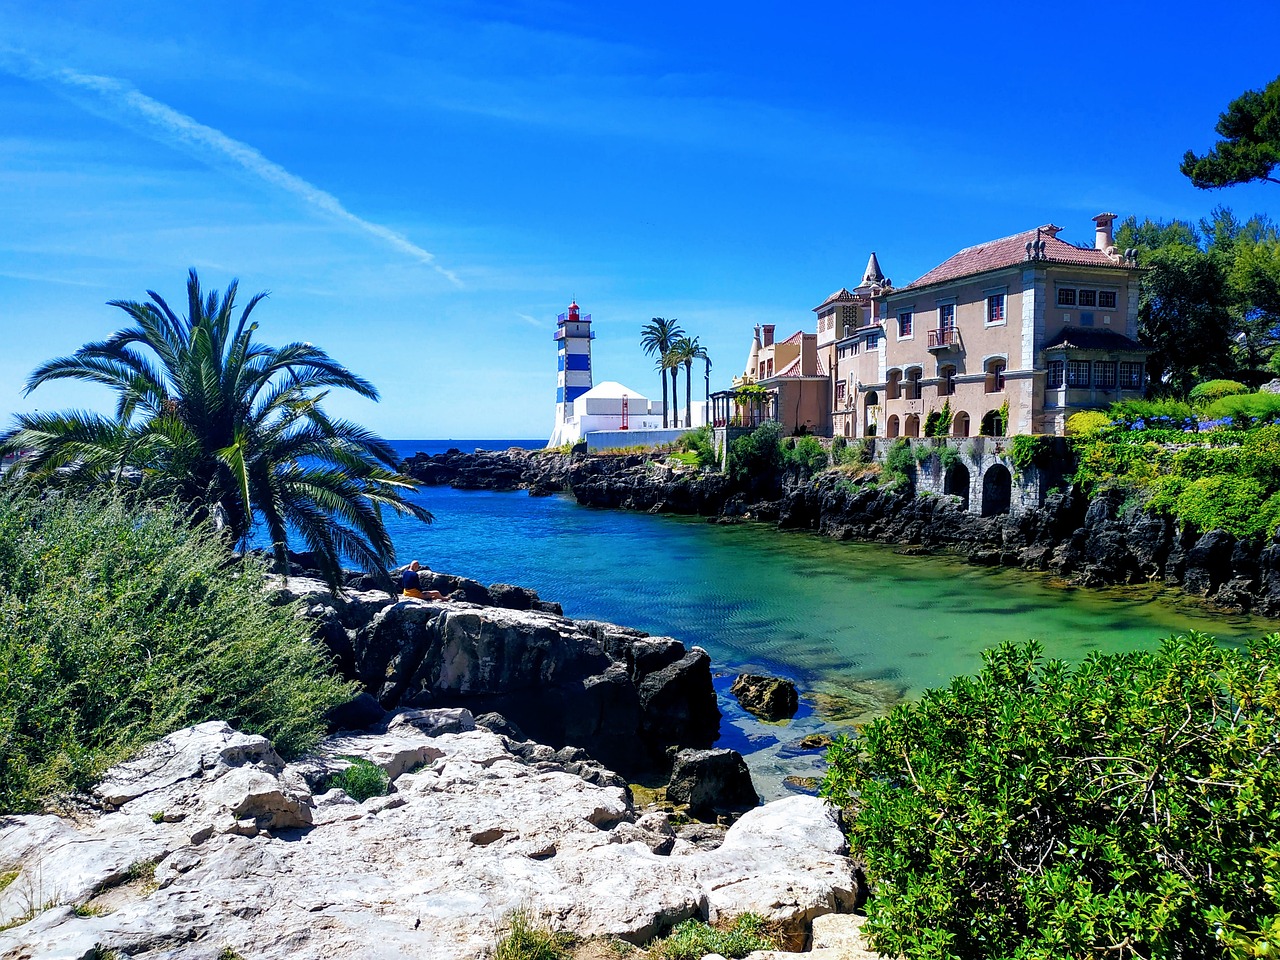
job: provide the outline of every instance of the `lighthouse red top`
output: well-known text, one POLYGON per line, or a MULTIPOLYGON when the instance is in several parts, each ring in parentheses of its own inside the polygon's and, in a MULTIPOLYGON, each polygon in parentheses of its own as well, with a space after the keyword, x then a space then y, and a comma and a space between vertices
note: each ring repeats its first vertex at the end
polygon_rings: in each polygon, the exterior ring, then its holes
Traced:
POLYGON ((569 305, 568 312, 570 321, 577 321, 579 318, 579 307, 575 300, 569 305))

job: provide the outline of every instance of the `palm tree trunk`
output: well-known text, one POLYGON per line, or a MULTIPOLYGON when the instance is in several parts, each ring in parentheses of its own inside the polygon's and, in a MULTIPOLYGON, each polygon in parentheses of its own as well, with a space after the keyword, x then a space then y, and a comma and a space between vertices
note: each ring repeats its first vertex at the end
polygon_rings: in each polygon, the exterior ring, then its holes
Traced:
POLYGON ((691 400, 692 396, 691 379, 692 360, 685 362, 686 380, 686 419, 685 426, 690 429, 692 428, 691 415, 691 400))
POLYGON ((663 428, 666 429, 668 425, 668 395, 667 382, 665 368, 660 367, 659 370, 662 387, 663 405, 663 428))
POLYGON ((672 427, 679 427, 678 406, 679 408, 678 393, 678 373, 677 366, 671 366, 670 371, 672 394, 672 406, 673 410, 672 427))

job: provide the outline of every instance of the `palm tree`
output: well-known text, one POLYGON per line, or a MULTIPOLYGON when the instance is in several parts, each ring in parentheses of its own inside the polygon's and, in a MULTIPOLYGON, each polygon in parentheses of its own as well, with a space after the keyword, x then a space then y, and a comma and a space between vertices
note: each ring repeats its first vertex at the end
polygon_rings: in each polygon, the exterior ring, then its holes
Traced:
POLYGON ((691 372, 694 361, 700 359, 705 360, 707 365, 706 376, 707 396, 703 399, 709 399, 709 382, 710 360, 706 350, 700 343, 698 337, 690 338, 686 337, 681 338, 673 347, 673 352, 685 369, 686 377, 686 412, 685 427, 692 427, 691 408, 692 391, 691 382, 691 372))
POLYGON ((104 341, 85 345, 72 355, 49 360, 29 375, 27 394, 46 382, 69 379, 105 384, 117 395, 114 418, 80 411, 18 415, 15 427, 0 439, 0 452, 27 451, 13 468, 13 477, 32 483, 108 483, 134 490, 144 498, 173 498, 190 508, 194 522, 209 519, 234 542, 245 541, 258 523, 269 535, 278 564, 284 569, 289 538, 294 533, 311 549, 330 584, 339 583, 343 556, 382 576, 396 556, 382 517, 383 506, 430 523, 431 513, 403 498, 418 485, 397 471, 397 458, 388 443, 357 424, 328 417, 319 405, 331 388, 347 389, 376 401, 377 389, 308 342, 275 347, 252 342, 259 325, 249 317, 266 293, 255 295, 234 320, 235 280, 223 294, 203 294, 194 269, 187 282, 188 316, 180 318, 154 290, 148 302, 111 301, 134 321, 104 341))
MULTIPOLYGON (((662 384, 663 406, 663 426, 667 428, 668 391, 665 373, 670 368, 666 361, 673 343, 685 334, 676 319, 670 321, 660 317, 654 317, 642 327, 640 342, 646 356, 658 356, 657 366, 662 384)), ((672 371, 672 381, 674 385, 675 375, 672 371)))

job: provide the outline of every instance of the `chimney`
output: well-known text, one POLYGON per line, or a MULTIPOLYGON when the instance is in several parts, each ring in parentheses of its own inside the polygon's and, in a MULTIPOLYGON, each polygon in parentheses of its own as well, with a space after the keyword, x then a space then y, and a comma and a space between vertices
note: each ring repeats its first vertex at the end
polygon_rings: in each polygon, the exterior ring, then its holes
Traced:
POLYGON ((1043 225, 1038 228, 1042 234, 1050 238, 1056 238, 1058 233, 1061 232, 1062 228, 1052 223, 1043 225))
POLYGON ((762 347, 768 347, 774 344, 774 335, 775 325, 771 324, 764 324, 762 327, 763 336, 762 347))
POLYGON ((803 334, 801 345, 801 376, 817 376, 817 334, 803 334))
POLYGON ((1113 223, 1117 216, 1113 213, 1102 213, 1093 218, 1096 225, 1095 248, 1103 252, 1109 252, 1114 248, 1113 223))

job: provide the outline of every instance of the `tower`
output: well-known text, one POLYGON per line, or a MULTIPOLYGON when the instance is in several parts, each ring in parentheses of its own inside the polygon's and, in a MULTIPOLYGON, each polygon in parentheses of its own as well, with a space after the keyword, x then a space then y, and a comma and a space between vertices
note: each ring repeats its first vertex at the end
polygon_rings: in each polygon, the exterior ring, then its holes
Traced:
POLYGON ((558 369, 555 424, 548 446, 558 446, 567 442, 575 442, 581 438, 576 423, 568 422, 574 418, 574 400, 592 388, 591 355, 591 340, 595 338, 591 328, 591 315, 581 315, 576 301, 570 304, 567 312, 558 316, 554 338, 557 343, 558 369))

